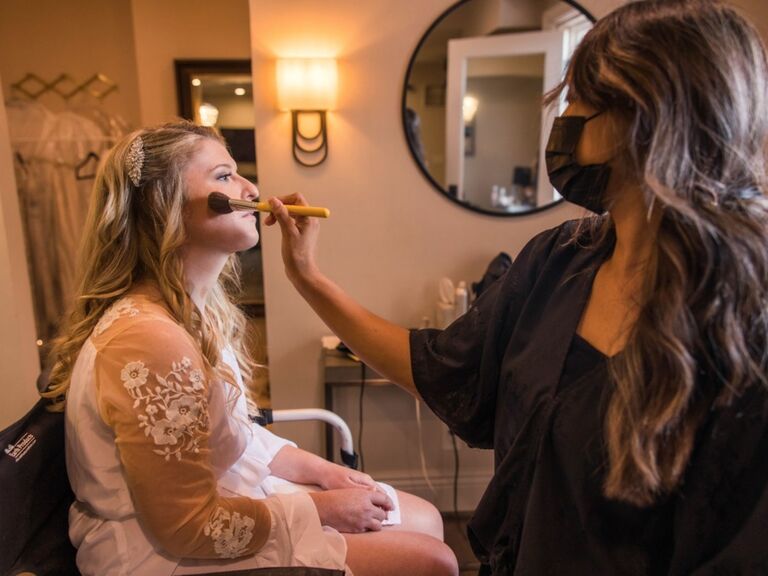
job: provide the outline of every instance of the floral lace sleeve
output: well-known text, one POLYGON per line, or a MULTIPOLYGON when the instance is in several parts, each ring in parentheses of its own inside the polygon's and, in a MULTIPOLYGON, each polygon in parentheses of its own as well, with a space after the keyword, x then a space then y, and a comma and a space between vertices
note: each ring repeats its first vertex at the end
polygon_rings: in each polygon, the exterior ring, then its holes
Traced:
POLYGON ((256 552, 269 536, 272 519, 268 508, 263 502, 243 497, 224 498, 218 494, 216 480, 210 462, 209 432, 208 383, 200 356, 188 333, 170 321, 150 319, 146 321, 130 321, 128 327, 117 331, 99 345, 94 369, 98 402, 103 419, 113 430, 126 481, 141 523, 165 551, 177 557, 196 558, 232 558, 256 552))

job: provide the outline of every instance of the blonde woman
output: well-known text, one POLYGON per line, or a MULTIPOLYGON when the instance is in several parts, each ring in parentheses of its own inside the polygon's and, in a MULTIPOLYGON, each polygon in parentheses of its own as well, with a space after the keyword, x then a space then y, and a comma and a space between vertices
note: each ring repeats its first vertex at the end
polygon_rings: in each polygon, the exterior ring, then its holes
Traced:
POLYGON ((524 247, 506 276, 487 289, 467 313, 445 330, 404 330, 364 310, 318 270, 314 256, 317 223, 292 218, 273 200, 284 238, 283 249, 287 272, 297 289, 344 342, 369 365, 421 398, 467 443, 495 450, 496 471, 469 525, 470 540, 488 575, 747 575, 768 573, 768 212, 765 161, 768 138, 768 67, 765 50, 757 31, 730 6, 713 0, 648 0, 628 3, 594 25, 570 60, 564 87, 570 104, 555 122, 546 151, 550 180, 565 198, 598 215, 542 232, 524 247))
POLYGON ((433 506, 413 496, 397 492, 403 522, 397 526, 385 526, 388 512, 396 505, 369 476, 325 461, 248 422, 245 388, 254 367, 242 342, 244 319, 227 294, 237 283, 234 254, 258 243, 254 213, 214 214, 207 206, 207 195, 215 190, 236 198, 255 199, 257 189, 241 176, 223 143, 212 130, 184 123, 137 131, 123 140, 109 154, 96 179, 82 253, 81 277, 77 298, 67 326, 56 345, 48 397, 65 407, 68 474, 76 499, 70 510, 70 536, 77 549, 77 564, 84 576, 189 574, 227 572, 274 566, 321 568, 342 573, 346 567, 359 576, 385 574, 456 574, 456 558, 442 541, 442 521, 433 506), (293 484, 314 485, 308 494, 293 484))

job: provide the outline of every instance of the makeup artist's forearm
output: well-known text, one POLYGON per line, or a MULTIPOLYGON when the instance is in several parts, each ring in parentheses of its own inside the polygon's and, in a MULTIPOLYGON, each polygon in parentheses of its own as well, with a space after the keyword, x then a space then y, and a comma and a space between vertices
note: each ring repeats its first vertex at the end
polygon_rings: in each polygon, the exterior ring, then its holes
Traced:
POLYGON ((335 284, 320 273, 294 281, 298 290, 314 310, 331 329, 363 362, 388 379, 418 397, 412 375, 409 336, 409 331, 370 312, 357 303, 335 284))

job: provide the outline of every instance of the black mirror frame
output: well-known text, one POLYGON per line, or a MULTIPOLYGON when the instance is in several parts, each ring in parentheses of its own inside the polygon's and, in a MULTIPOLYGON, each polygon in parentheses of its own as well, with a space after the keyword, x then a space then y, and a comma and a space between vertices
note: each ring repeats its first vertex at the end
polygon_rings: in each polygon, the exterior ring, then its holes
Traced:
POLYGON ((196 60, 174 60, 174 64, 177 93, 178 110, 180 117, 189 120, 194 120, 194 114, 192 109, 191 86, 192 77, 202 74, 221 73, 244 74, 251 75, 251 61, 247 59, 229 59, 225 60, 215 59, 198 59, 196 60))
MULTIPOLYGON (((558 200, 544 206, 533 208, 524 212, 503 212, 487 210, 480 207, 465 203, 454 197, 435 180, 420 160, 412 142, 408 136, 408 121, 406 115, 406 111, 408 80, 412 71, 417 55, 431 33, 448 15, 461 6, 475 0, 459 0, 441 13, 425 32, 414 49, 408 64, 403 84, 401 102, 401 117, 403 132, 410 154, 421 172, 435 190, 452 202, 467 210, 495 217, 518 217, 525 216, 546 210, 562 203, 563 199, 558 200)), ((595 17, 575 0, 561 0, 580 12, 593 23, 597 21, 595 17)))

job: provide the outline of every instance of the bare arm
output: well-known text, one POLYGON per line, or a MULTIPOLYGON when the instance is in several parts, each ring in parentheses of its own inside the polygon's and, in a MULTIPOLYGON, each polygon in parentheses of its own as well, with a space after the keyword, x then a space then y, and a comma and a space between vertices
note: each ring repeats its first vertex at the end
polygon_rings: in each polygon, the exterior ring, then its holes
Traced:
POLYGON ((302 296, 334 333, 368 365, 382 375, 414 395, 418 396, 412 376, 408 331, 372 313, 357 303, 339 287, 318 270, 315 260, 315 250, 319 226, 316 219, 301 217, 294 218, 289 215, 283 204, 307 204, 302 196, 297 194, 282 198, 282 201, 275 198, 269 199, 274 211, 264 220, 267 226, 279 223, 282 234, 282 253, 287 276, 302 296))
POLYGON ((273 475, 296 483, 317 485, 326 490, 350 488, 364 488, 370 490, 377 490, 377 485, 369 475, 350 468, 344 467, 336 464, 309 452, 292 446, 284 446, 275 456, 269 465, 270 470, 273 475))
POLYGON ((272 474, 298 483, 318 485, 325 490, 309 493, 317 510, 322 524, 332 526, 342 532, 358 533, 370 530, 379 531, 387 511, 393 509, 393 503, 383 491, 379 490, 373 479, 367 474, 335 464, 308 452, 291 446, 285 446, 275 456, 269 466, 272 474))

